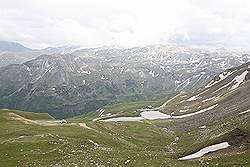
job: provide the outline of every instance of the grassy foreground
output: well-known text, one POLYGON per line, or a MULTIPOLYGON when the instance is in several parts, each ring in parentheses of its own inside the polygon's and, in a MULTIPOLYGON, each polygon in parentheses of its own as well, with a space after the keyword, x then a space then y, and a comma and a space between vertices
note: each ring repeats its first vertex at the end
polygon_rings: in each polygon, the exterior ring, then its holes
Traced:
MULTIPOLYGON (((82 166, 86 167, 91 166, 97 166, 101 167, 108 166, 157 166, 178 166, 176 167, 197 166, 248 166, 249 161, 248 152, 243 152, 239 150, 237 154, 217 154, 212 158, 204 158, 200 160, 188 161, 179 161, 177 157, 192 151, 190 145, 193 142, 197 150, 202 144, 207 145, 202 139, 202 143, 196 142, 198 136, 202 133, 198 128, 185 133, 180 133, 167 130, 158 126, 163 124, 162 122, 150 121, 123 123, 94 122, 87 119, 71 119, 69 124, 44 125, 40 125, 28 120, 45 120, 54 121, 48 114, 41 114, 8 110, 0 110, 0 166, 8 167, 23 166, 75 166, 82 166), (79 126, 79 123, 86 123, 88 128, 79 126), (177 137, 181 139, 178 142, 177 137), (14 117, 17 115, 21 117, 14 117)), ((233 136, 236 132, 227 133, 219 138, 213 139, 212 142, 218 142, 233 136)), ((240 132, 248 133, 249 123, 241 125, 245 128, 240 128, 240 132)), ((172 122, 164 122, 164 126, 171 126, 172 122)))

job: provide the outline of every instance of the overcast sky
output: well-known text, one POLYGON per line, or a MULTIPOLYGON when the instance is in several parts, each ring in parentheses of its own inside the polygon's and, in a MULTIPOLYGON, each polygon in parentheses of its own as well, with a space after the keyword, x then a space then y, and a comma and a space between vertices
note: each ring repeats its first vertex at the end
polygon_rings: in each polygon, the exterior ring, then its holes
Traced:
POLYGON ((183 45, 205 47, 216 47, 239 48, 250 50, 250 0, 0 0, 0 40, 12 41, 16 41, 33 48, 40 48, 49 46, 72 45, 79 45, 83 47, 93 47, 105 45, 136 46, 154 44, 166 44, 171 43, 179 45, 183 45))

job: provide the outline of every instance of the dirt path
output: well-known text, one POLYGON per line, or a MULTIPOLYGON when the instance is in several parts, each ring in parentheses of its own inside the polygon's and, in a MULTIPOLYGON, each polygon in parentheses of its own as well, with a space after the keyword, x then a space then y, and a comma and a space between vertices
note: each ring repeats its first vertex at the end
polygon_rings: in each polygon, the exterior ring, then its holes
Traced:
POLYGON ((36 124, 36 121, 28 119, 25 118, 15 113, 11 112, 9 113, 8 114, 7 120, 8 119, 20 121, 26 124, 36 124))
POLYGON ((82 128, 94 130, 94 129, 86 125, 87 124, 82 122, 78 123, 60 123, 60 121, 58 120, 33 120, 25 118, 13 112, 11 112, 7 114, 6 119, 13 120, 15 120, 23 122, 25 124, 37 125, 44 126, 78 126, 78 125, 82 128))
POLYGON ((15 120, 23 122, 25 124, 30 124, 44 126, 53 126, 68 125, 76 125, 75 123, 71 123, 63 124, 59 122, 61 121, 55 120, 33 120, 25 118, 15 113, 11 112, 10 112, 6 118, 11 120, 15 120))

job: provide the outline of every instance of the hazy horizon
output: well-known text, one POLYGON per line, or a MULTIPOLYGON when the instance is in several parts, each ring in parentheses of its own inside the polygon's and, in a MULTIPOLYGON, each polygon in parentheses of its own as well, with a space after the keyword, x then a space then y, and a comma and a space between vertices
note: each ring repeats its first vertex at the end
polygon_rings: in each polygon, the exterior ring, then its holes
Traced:
POLYGON ((206 48, 219 48, 221 47, 234 49, 249 50, 250 46, 250 11, 248 10, 250 6, 250 1, 244 0, 225 0, 219 1, 213 0, 207 1, 189 0, 185 1, 155 0, 144 1, 140 0, 133 1, 107 0, 103 1, 95 0, 74 1, 58 0, 51 1, 47 0, 40 0, 34 1, 30 0, 18 1, 14 3, 12 1, 2 0, 0 3, 0 18, 0 41, 14 41, 20 43, 29 48, 43 48, 51 46, 77 45, 86 48, 114 45, 125 47, 143 46, 148 45, 162 44, 206 48))

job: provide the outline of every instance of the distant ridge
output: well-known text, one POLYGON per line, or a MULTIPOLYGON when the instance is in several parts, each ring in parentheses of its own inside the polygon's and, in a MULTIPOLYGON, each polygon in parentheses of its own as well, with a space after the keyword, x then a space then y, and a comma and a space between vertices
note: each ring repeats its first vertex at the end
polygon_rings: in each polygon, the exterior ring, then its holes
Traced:
POLYGON ((0 41, 0 51, 3 52, 20 52, 31 51, 31 49, 24 46, 18 43, 14 42, 4 41, 0 41))

